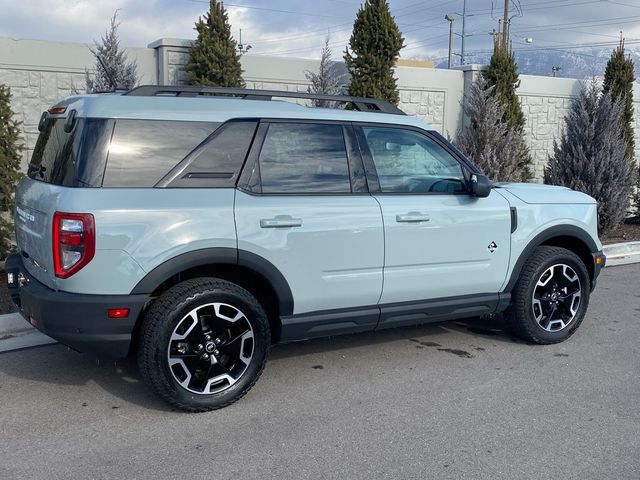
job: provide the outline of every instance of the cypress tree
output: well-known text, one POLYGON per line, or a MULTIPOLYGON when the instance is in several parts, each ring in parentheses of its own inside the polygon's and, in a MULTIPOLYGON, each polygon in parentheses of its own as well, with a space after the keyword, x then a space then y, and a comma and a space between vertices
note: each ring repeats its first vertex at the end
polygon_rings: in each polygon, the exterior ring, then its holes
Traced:
POLYGON ((21 123, 13 119, 14 113, 11 107, 10 102, 12 96, 9 87, 0 84, 0 257, 4 257, 10 248, 10 237, 13 231, 12 218, 15 203, 14 194, 16 182, 21 176, 20 168, 21 154, 23 146, 20 140, 20 134, 19 130, 21 123))
POLYGON ((135 87, 138 82, 137 69, 137 64, 135 61, 129 62, 125 53, 120 49, 119 44, 118 28, 120 24, 117 20, 118 11, 116 11, 111 19, 110 25, 99 43, 94 40, 94 48, 90 48, 91 53, 96 57, 95 70, 93 78, 87 69, 85 75, 86 93, 92 93, 110 91, 114 90, 119 87, 129 89, 135 87))
POLYGON ((190 83, 194 85, 228 87, 244 87, 245 83, 242 77, 242 70, 236 41, 232 37, 227 13, 222 2, 215 0, 210 0, 210 6, 209 11, 199 18, 195 25, 195 29, 198 33, 197 39, 190 50, 189 59, 184 68, 190 83))
MULTIPOLYGON (((516 91, 520 83, 517 64, 513 52, 497 38, 494 42, 494 48, 488 69, 483 73, 486 81, 486 88, 492 88, 493 95, 504 107, 502 120, 514 132, 524 138, 525 119, 516 91)), ((523 149, 517 162, 521 180, 525 181, 529 179, 531 175, 530 167, 531 158, 527 149, 523 149)))
MULTIPOLYGON (((308 88, 309 93, 329 95, 338 95, 342 92, 341 83, 343 76, 338 70, 336 63, 332 59, 332 52, 329 43, 329 37, 327 36, 321 52, 321 57, 318 72, 305 71, 305 75, 310 84, 308 88)), ((324 100, 319 100, 315 99, 313 102, 314 106, 330 108, 334 106, 335 102, 324 100)))
POLYGON ((625 56, 624 45, 624 41, 622 38, 619 45, 613 52, 606 66, 605 75, 603 85, 603 94, 610 93, 613 100, 622 102, 623 106, 623 111, 621 121, 621 134, 627 145, 626 152, 626 158, 633 163, 635 142, 634 141, 633 120, 633 95, 634 69, 634 61, 629 57, 625 56))
POLYGON ((467 156, 487 175, 494 181, 520 181, 521 175, 518 160, 526 150, 526 145, 521 135, 509 128, 507 124, 501 121, 505 108, 492 94, 495 87, 486 88, 486 81, 480 75, 472 85, 462 104, 464 114, 469 119, 468 123, 458 129, 454 143, 459 150, 467 156))
POLYGON ((605 233, 616 227, 625 218, 632 186, 636 180, 636 173, 625 156, 627 144, 620 134, 619 122, 622 116, 623 106, 620 102, 613 101, 609 93, 600 95, 599 87, 594 80, 590 85, 583 85, 578 96, 573 99, 566 117, 566 126, 559 141, 554 141, 554 151, 545 170, 545 183, 566 186, 585 193, 596 199, 598 203, 598 222, 600 233, 605 233))
POLYGON ((349 94, 356 96, 376 98, 386 100, 396 104, 400 101, 393 69, 398 59, 404 40, 394 18, 391 14, 387 0, 365 0, 358 11, 349 43, 344 56, 346 66, 351 76, 351 82, 349 88, 349 94))
POLYGON ((519 77, 517 65, 513 52, 507 48, 503 46, 501 42, 495 40, 493 52, 488 69, 484 72, 487 88, 494 87, 493 94, 505 108, 503 120, 509 127, 515 130, 524 128, 525 123, 525 119, 516 91, 519 85, 519 77))

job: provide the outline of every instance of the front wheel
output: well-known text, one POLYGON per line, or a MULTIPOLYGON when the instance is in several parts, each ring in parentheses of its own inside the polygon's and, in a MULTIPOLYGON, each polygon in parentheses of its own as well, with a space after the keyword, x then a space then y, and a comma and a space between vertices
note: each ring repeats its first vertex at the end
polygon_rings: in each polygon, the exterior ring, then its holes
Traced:
POLYGON ((519 337, 529 342, 541 344, 550 344, 562 342, 574 333, 584 318, 588 306, 590 293, 588 272, 582 260, 573 252, 559 247, 542 246, 537 248, 525 264, 518 280, 512 292, 511 305, 505 313, 505 317, 513 332, 519 337))
POLYGON ((175 407, 189 411, 206 411, 224 407, 238 400, 255 384, 265 365, 270 345, 269 323, 263 308, 249 292, 235 284, 214 278, 200 278, 186 281, 171 288, 155 301, 145 316, 141 328, 138 355, 138 363, 142 376, 155 392, 175 407))

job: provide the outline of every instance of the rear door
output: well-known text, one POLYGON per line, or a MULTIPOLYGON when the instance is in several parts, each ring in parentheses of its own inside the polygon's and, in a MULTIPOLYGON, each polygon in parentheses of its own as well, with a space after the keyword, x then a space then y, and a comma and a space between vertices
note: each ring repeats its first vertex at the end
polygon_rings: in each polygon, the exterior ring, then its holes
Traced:
POLYGON ((382 291, 382 271, 384 248, 382 217, 378 202, 368 194, 362 164, 350 126, 336 123, 311 123, 299 121, 262 121, 240 181, 240 187, 236 195, 235 212, 239 250, 253 253, 269 261, 283 274, 290 286, 294 301, 294 317, 283 319, 283 337, 289 327, 295 325, 297 337, 331 332, 364 330, 374 328, 378 318, 377 304, 382 291), (370 306, 363 314, 348 314, 348 308, 370 306), (328 311, 333 311, 329 317, 321 317, 328 311))
POLYGON ((382 208, 385 232, 384 288, 380 304, 387 304, 497 293, 505 280, 510 254, 510 237, 511 219, 509 203, 500 195, 493 191, 487 199, 469 196, 467 187, 469 172, 466 166, 433 137, 421 131, 395 127, 363 126, 358 131, 365 162, 370 163, 369 171, 370 189, 382 208))

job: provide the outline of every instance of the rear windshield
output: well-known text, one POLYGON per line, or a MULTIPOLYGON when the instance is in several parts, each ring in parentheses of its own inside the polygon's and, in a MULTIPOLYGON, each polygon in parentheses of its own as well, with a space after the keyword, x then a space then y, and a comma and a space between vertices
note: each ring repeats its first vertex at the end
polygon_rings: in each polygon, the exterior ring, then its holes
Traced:
POLYGON ((72 131, 68 133, 64 131, 65 118, 48 119, 40 134, 29 167, 28 176, 33 179, 56 185, 72 187, 152 187, 214 131, 220 125, 216 123, 143 120, 120 120, 89 118, 78 118, 72 131))
POLYGON ((110 138, 112 134, 115 121, 107 119, 83 118, 77 119, 74 129, 69 133, 64 132, 65 118, 56 118, 47 121, 37 140, 28 170, 28 176, 33 179, 61 186, 101 186, 110 138))

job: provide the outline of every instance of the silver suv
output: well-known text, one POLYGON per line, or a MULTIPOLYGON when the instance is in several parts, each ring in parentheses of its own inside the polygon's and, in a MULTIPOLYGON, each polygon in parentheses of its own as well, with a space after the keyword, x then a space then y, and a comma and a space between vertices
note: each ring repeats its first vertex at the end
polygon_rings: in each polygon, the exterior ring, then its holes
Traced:
POLYGON ((19 251, 7 260, 9 288, 24 317, 41 331, 76 350, 113 357, 136 355, 143 377, 158 394, 178 408, 196 412, 223 407, 243 396, 259 378, 273 343, 505 312, 508 323, 521 338, 545 345, 569 338, 585 316, 590 293, 605 261, 597 235, 596 202, 588 196, 563 188, 529 184, 494 184, 434 129, 383 101, 349 97, 323 97, 287 92, 180 87, 143 86, 122 94, 76 96, 66 99, 42 114, 40 134, 27 174, 17 188, 16 229, 19 251), (275 99, 285 97, 331 101, 336 108, 314 108, 275 99))

